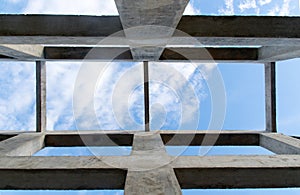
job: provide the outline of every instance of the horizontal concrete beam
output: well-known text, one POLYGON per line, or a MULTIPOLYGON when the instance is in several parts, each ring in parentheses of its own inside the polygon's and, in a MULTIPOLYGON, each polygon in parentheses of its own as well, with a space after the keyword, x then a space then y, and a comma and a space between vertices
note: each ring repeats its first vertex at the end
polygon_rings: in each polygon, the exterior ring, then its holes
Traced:
POLYGON ((165 145, 181 145, 185 146, 189 145, 196 146, 207 145, 228 146, 233 145, 231 146, 246 145, 253 145, 255 146, 259 145, 259 134, 255 134, 239 133, 233 134, 235 133, 227 133, 229 134, 223 133, 218 134, 216 133, 206 133, 200 134, 202 133, 190 134, 181 134, 163 133, 165 134, 161 134, 162 139, 165 145))
POLYGON ((95 157, 78 157, 80 158, 72 157, 4 157, 0 159, 0 173, 1 177, 0 184, 0 189, 13 189, 15 190, 19 189, 30 190, 36 189, 53 190, 71 190, 94 189, 124 189, 125 180, 127 172, 127 169, 120 169, 113 167, 107 165, 95 157))
POLYGON ((299 181, 300 173, 300 157, 297 155, 282 155, 278 156, 230 156, 198 157, 178 157, 171 165, 174 169, 181 188, 187 189, 216 188, 269 188, 300 187, 300 179, 299 181))
POLYGON ((32 155, 44 147, 44 135, 42 134, 28 133, 20 134, 18 135, 0 142, 0 156, 30 156, 32 155))
POLYGON ((45 138, 45 146, 63 147, 80 146, 131 146, 133 141, 133 134, 80 134, 73 134, 55 135, 48 134, 45 138))
POLYGON ((262 133, 260 136, 260 145, 272 151, 277 154, 300 154, 300 140, 292 137, 281 134, 269 133, 262 133))
POLYGON ((43 52, 44 47, 41 45, 26 45, 8 44, 4 44, 0 45, 0 54, 21 60, 40 59, 44 58, 43 57, 43 52))
POLYGON ((298 46, 265 46, 261 48, 259 48, 258 53, 258 59, 259 61, 268 62, 273 62, 283 60, 291 59, 300 57, 300 47, 298 46))
POLYGON ((193 61, 210 62, 252 62, 257 60, 258 50, 255 48, 213 48, 209 47, 203 48, 184 48, 180 47, 182 48, 166 48, 162 54, 160 58, 161 61, 185 61, 189 60, 193 61))
POLYGON ((129 48, 127 47, 94 47, 96 48, 88 47, 46 47, 44 51, 45 51, 45 59, 48 60, 83 60, 87 61, 92 60, 104 60, 106 61, 113 60, 132 61, 132 56, 129 48))
MULTIPOLYGON (((297 46, 300 42, 300 30, 296 27, 300 25, 300 17, 294 17, 240 16, 183 16, 176 29, 185 33, 175 33, 173 37, 167 42, 171 45, 196 45, 200 44, 207 45, 246 45, 269 46, 281 45, 282 46, 292 45, 297 46), (199 43, 195 43, 196 39, 199 43)), ((114 45, 123 45, 127 43, 122 32, 101 43, 102 40, 119 31, 123 31, 119 16, 77 16, 33 15, 0 15, 0 44, 51 44, 58 45, 62 44, 89 45, 105 44, 114 45)))
MULTIPOLYGON (((168 48, 163 51, 160 61, 186 61, 188 60, 204 62, 252 62, 257 60, 257 49, 253 48, 168 48)), ((45 60, 83 60, 87 61, 92 60, 105 60, 103 61, 114 60, 131 61, 133 60, 129 47, 99 47, 94 48, 90 47, 45 47, 45 60)))

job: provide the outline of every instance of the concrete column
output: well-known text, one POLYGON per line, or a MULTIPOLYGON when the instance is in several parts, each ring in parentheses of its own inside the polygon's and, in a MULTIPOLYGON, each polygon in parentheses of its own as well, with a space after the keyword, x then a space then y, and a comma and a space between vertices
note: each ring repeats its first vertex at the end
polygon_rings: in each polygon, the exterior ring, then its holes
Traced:
POLYGON ((36 131, 38 132, 42 132, 46 130, 46 120, 47 122, 46 115, 46 62, 44 61, 37 61, 36 64, 36 131))
POLYGON ((133 150, 131 156, 132 166, 129 167, 126 180, 125 187, 125 194, 128 195, 134 194, 138 195, 143 194, 151 194, 155 195, 160 194, 181 194, 181 189, 178 182, 173 169, 170 165, 170 159, 166 153, 164 145, 161 139, 160 134, 156 133, 146 133, 142 134, 135 134, 133 145, 133 150))
POLYGON ((265 105, 266 125, 266 131, 271 132, 277 132, 276 115, 276 81, 275 66, 275 62, 267 62, 269 63, 265 63, 265 105))
POLYGON ((148 61, 144 61, 143 63, 144 67, 144 114, 145 112, 144 118, 145 132, 150 131, 150 110, 149 105, 150 107, 149 98, 149 76, 148 65, 148 61))

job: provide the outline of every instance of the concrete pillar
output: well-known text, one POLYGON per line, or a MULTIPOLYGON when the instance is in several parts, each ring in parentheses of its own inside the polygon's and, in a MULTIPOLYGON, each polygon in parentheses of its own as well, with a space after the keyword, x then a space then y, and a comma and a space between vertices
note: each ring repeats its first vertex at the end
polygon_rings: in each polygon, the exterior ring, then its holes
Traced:
POLYGON ((271 132, 277 132, 276 115, 276 81, 275 66, 275 62, 267 62, 269 63, 265 63, 265 105, 266 125, 266 131, 271 132))
POLYGON ((47 122, 46 115, 46 62, 44 61, 37 61, 36 64, 36 130, 37 132, 41 132, 46 130, 46 120, 47 122))

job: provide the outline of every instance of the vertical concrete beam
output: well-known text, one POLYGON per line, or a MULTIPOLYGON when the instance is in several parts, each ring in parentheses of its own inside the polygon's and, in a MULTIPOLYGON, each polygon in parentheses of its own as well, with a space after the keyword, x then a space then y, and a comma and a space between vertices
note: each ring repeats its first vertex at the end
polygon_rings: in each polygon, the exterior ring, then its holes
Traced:
POLYGON ((264 64, 265 68, 265 105, 266 125, 266 131, 271 132, 277 132, 276 115, 276 79, 275 66, 275 62, 268 62, 264 64))
POLYGON ((263 133, 261 134, 260 135, 260 146, 261 146, 272 151, 277 154, 300 154, 300 140, 292 137, 281 134, 273 133, 263 133))
POLYGON ((164 145, 161 139, 160 134, 156 133, 150 133, 148 132, 143 134, 135 134, 132 151, 131 160, 131 165, 128 170, 125 186, 125 194, 135 195, 146 194, 151 194, 155 195, 160 194, 181 194, 181 189, 178 182, 174 171, 170 164, 171 161, 166 153, 164 145))
POLYGON ((36 64, 36 131, 38 132, 42 132, 46 130, 46 84, 46 62, 44 61, 37 61, 36 64))
POLYGON ((39 133, 23 133, 25 134, 20 134, 16 136, 6 140, 0 142, 0 156, 30 156, 32 155, 44 147, 44 135, 39 133))
POLYGON ((181 18, 185 8, 189 1, 190 0, 137 0, 115 0, 116 5, 119 13, 122 25, 124 29, 125 35, 129 43, 134 60, 143 61, 154 61, 158 60, 168 42, 169 38, 171 38, 181 18))
POLYGON ((148 61, 145 61, 143 62, 144 66, 144 114, 145 112, 144 117, 145 132, 150 131, 150 111, 149 104, 150 106, 149 99, 149 76, 148 65, 148 61))

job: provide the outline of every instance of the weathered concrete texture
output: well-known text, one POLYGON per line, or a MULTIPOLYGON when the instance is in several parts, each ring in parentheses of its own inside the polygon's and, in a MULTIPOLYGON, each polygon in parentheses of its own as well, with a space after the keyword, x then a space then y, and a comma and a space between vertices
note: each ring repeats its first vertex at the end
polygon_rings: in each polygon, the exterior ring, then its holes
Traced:
POLYGON ((36 64, 36 130, 37 132, 41 132, 46 131, 47 124, 46 109, 46 62, 44 61, 37 61, 36 64))
POLYGON ((132 0, 115 0, 122 24, 123 28, 124 28, 126 37, 129 41, 134 60, 142 60, 147 61, 154 60, 158 60, 164 48, 167 44, 168 38, 171 38, 177 25, 181 18, 185 8, 189 0, 138 0, 140 1, 132 0), (158 39, 163 37, 165 41, 153 41, 158 39))
POLYGON ((260 145, 278 154, 300 154, 300 140, 292 137, 280 134, 266 133, 264 133, 260 135, 260 145))
POLYGON ((241 169, 237 168, 217 169, 213 169, 203 168, 199 169, 195 168, 190 168, 188 169, 175 169, 175 172, 179 181, 181 188, 191 189, 200 188, 232 188, 233 186, 236 188, 276 188, 283 187, 281 188, 294 187, 300 187, 300 168, 296 168, 292 169, 288 168, 284 169, 280 168, 263 168, 241 169))
POLYGON ((271 132, 277 132, 276 113, 276 71, 275 73, 276 67, 275 68, 276 63, 274 62, 268 62, 270 63, 265 63, 265 102, 266 127, 266 131, 271 132))
POLYGON ((64 135, 58 134, 50 134, 46 135, 45 140, 45 146, 63 147, 80 146, 131 146, 133 141, 133 134, 106 134, 102 133, 104 134, 73 134, 62 134, 64 135))
POLYGON ((125 187, 125 194, 128 195, 139 195, 143 194, 156 195, 162 194, 161 195, 165 194, 176 195, 181 194, 181 189, 178 183, 174 172, 172 168, 168 166, 167 167, 161 168, 157 168, 152 170, 146 171, 129 171, 127 175, 125 187))
POLYGON ((137 134, 135 135, 133 144, 133 148, 131 158, 127 160, 131 164, 127 175, 125 189, 125 194, 134 194, 138 195, 143 194, 151 194, 155 195, 160 194, 181 194, 181 190, 173 170, 169 165, 169 158, 166 154, 165 148, 160 136, 158 133, 148 132, 149 133, 137 134))
POLYGON ((24 134, 20 134, 18 135, 0 142, 0 156, 30 156, 44 147, 44 135, 42 134, 28 133, 24 134))
POLYGON ((21 60, 27 60, 42 59, 43 57, 43 49, 44 47, 40 45, 19 45, 7 44, 3 44, 1 45, 0 46, 0 54, 14 58, 21 60))
POLYGON ((299 162, 300 158, 298 155, 284 155, 280 156, 223 156, 201 157, 178 157, 171 165, 174 169, 181 188, 193 189, 208 188, 254 188, 299 187, 300 185, 300 166, 299 162))
POLYGON ((22 189, 31 190, 35 189, 54 190, 70 190, 93 189, 123 189, 124 187, 126 175, 126 170, 116 169, 101 169, 103 170, 95 169, 71 170, 58 169, 54 169, 46 170, 48 169, 32 170, 13 169, 11 170, 0 170, 0 174, 2 178, 6 178, 0 180, 0 189, 22 189))
POLYGON ((165 133, 161 134, 162 139, 166 146, 167 145, 179 145, 184 146, 191 145, 198 146, 196 145, 208 146, 212 146, 216 145, 221 146, 232 145, 230 146, 237 145, 259 145, 259 134, 257 133, 236 133, 232 132, 230 133, 226 133, 220 132, 219 134, 217 133, 200 133, 196 132, 198 133, 184 133, 179 134, 173 133, 165 133))
MULTIPOLYGON (((169 44, 174 45, 195 45, 195 39, 204 45, 236 45, 243 46, 247 45, 268 46, 289 46, 287 45, 299 46, 300 40, 300 31, 298 27, 300 24, 300 17, 286 17, 246 16, 183 16, 179 22, 177 29, 191 35, 192 39, 188 37, 181 37, 183 33, 177 34, 170 40, 169 44)), ((95 45, 105 38, 115 33, 123 30, 119 16, 78 16, 36 15, 0 15, 0 44, 50 44, 59 45, 63 44, 90 45, 95 45)), ((111 39, 109 44, 105 41, 105 45, 122 45, 128 43, 124 38, 124 33, 118 33, 116 37, 111 37, 116 40, 111 39)), ((159 5, 164 1, 158 1, 152 5, 159 5)))
MULTIPOLYGON (((260 145, 278 153, 293 154, 299 154, 300 143, 298 139, 276 134, 250 131, 158 131, 154 132, 134 132, 133 149, 131 156, 55 157, 8 157, 4 149, 14 155, 19 155, 25 150, 30 156, 30 151, 37 150, 43 146, 32 147, 34 142, 42 143, 42 133, 25 133, 0 142, 0 151, 4 154, 0 159, 0 174, 2 179, 0 185, 0 189, 120 189, 124 188, 126 174, 125 194, 181 194, 180 188, 235 188, 278 187, 300 187, 300 155, 224 156, 184 156, 172 157, 167 154, 161 137, 167 137, 175 133, 179 136, 178 143, 187 143, 180 141, 194 132, 197 138, 192 143, 196 144, 204 134, 209 132, 213 135, 220 135, 220 141, 228 139, 234 143, 250 142, 255 145, 260 134, 260 145), (244 141, 247 136, 252 141, 244 141), (243 139, 242 132, 247 133, 243 139)), ((92 136, 91 131, 71 132, 44 132, 58 142, 58 136, 79 136, 79 132, 85 136, 92 136)), ((95 131, 94 137, 107 135, 111 137, 116 136, 121 142, 128 139, 126 132, 114 131, 109 132, 101 131, 95 131), (125 137, 119 136, 124 133, 125 137)))
MULTIPOLYGON (((167 48, 163 52, 159 60, 163 62, 169 61, 174 62, 185 62, 188 60, 199 62, 254 62, 258 60, 257 56, 258 50, 257 48, 213 48, 209 47, 201 48, 189 48, 185 47, 175 48, 167 48)), ((101 47, 97 48, 87 47, 45 47, 44 51, 45 55, 45 60, 83 60, 87 61, 100 60, 107 61, 112 60, 119 61, 132 61, 133 59, 129 47, 101 47)))
POLYGON ((83 60, 87 61, 92 60, 104 60, 108 61, 113 60, 132 61, 132 56, 129 47, 103 47, 99 48, 99 47, 94 48, 90 47, 46 47, 44 51, 45 53, 45 59, 48 60, 83 60))
POLYGON ((300 57, 300 47, 298 46, 285 46, 280 47, 272 46, 263 46, 265 47, 261 47, 258 51, 258 60, 263 62, 271 62, 283 60, 291 59, 295 58, 300 57))

